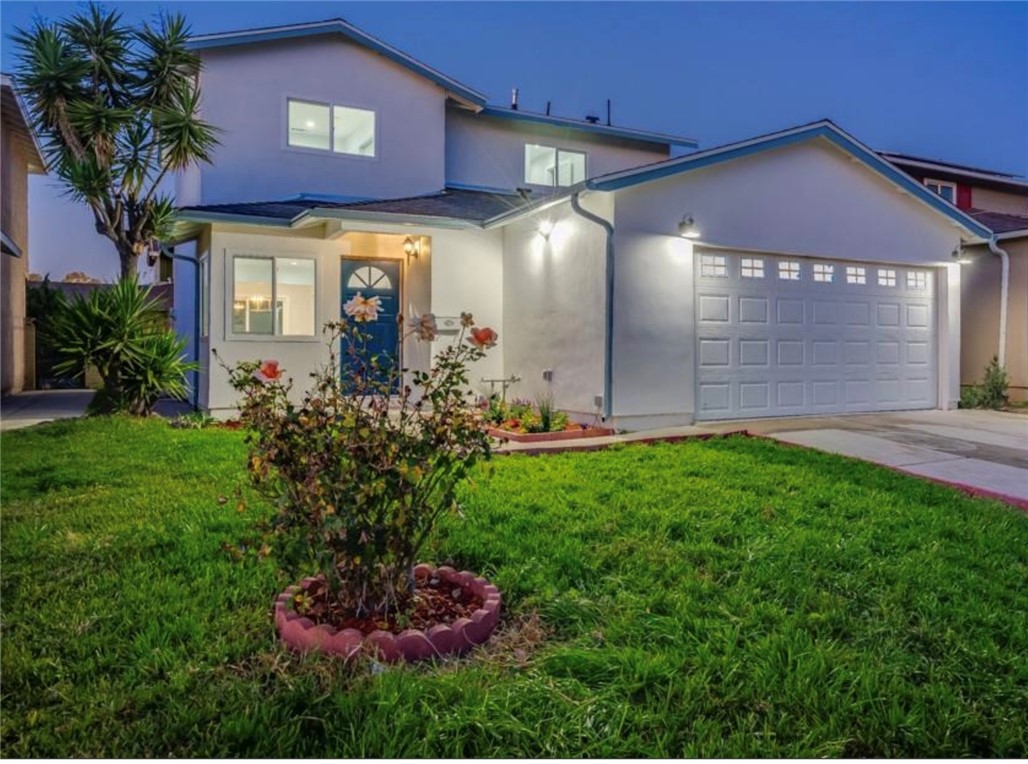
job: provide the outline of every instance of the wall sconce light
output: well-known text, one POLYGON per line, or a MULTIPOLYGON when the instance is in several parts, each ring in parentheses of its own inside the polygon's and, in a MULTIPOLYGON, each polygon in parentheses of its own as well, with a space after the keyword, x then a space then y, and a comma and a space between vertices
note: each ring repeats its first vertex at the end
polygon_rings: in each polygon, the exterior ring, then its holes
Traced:
POLYGON ((412 257, 417 258, 420 256, 420 241, 415 240, 413 237, 407 236, 404 241, 403 248, 404 252, 408 258, 412 257))
POLYGON ((692 216, 690 215, 685 215, 678 225, 679 235, 684 238, 693 239, 699 238, 700 233, 692 216))
POLYGON ((962 247, 958 245, 951 254, 952 259, 959 264, 969 264, 972 262, 972 258, 964 254, 962 247))
POLYGON ((554 229, 554 223, 550 220, 542 220, 539 225, 538 231, 541 236, 548 241, 554 229))

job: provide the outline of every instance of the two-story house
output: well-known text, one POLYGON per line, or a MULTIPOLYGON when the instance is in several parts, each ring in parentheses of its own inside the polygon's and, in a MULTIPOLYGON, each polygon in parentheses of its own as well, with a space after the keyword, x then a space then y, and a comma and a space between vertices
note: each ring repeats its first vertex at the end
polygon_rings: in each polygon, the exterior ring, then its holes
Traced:
MULTIPOLYGON (((951 407, 959 398, 961 266, 954 260, 962 245, 986 241, 991 231, 827 120, 672 158, 672 147, 696 148, 690 138, 491 105, 483 94, 340 20, 194 37, 191 44, 202 56, 203 117, 224 130, 213 162, 179 179, 182 254, 192 241, 200 266, 199 347, 202 407, 225 415, 237 401, 211 351, 228 361, 275 358, 300 385, 327 357, 320 329, 353 294, 381 296, 385 310, 376 334, 377 352, 394 352, 396 315, 433 312, 444 329, 464 310, 499 332, 499 344, 474 371, 475 382, 518 375, 518 396, 552 395, 557 406, 584 420, 598 415, 623 429, 722 418, 951 407)), ((431 349, 412 341, 395 350, 414 369, 429 363, 431 349)), ((178 262, 179 318, 188 318, 190 263, 178 262)), ((434 348, 454 338, 444 331, 434 348)))
POLYGON ((882 153, 887 159, 992 230, 997 240, 992 248, 982 245, 968 248, 968 262, 962 270, 962 335, 961 384, 971 384, 981 379, 985 367, 993 355, 1001 357, 1008 374, 1011 398, 1020 401, 1028 400, 1028 180, 1015 175, 896 153, 882 153))

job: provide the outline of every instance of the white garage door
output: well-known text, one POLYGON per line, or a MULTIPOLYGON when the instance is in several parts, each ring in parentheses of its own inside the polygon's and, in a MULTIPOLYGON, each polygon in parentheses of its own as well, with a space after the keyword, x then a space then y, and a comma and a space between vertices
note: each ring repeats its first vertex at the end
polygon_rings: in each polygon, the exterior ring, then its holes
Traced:
POLYGON ((696 250, 697 419, 720 419, 934 408, 937 398, 935 275, 931 269, 799 258, 760 256, 696 250))

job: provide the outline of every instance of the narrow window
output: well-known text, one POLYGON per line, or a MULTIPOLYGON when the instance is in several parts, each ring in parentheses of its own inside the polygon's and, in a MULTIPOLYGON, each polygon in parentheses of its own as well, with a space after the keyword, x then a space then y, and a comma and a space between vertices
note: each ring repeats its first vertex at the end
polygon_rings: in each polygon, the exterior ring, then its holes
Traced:
POLYGON ((813 264, 813 278, 815 282, 830 283, 833 281, 834 267, 833 265, 823 264, 813 264))
POLYGON ((586 169, 586 153, 565 150, 537 144, 525 144, 525 182, 533 185, 556 186, 566 187, 585 181, 586 169))
POLYGON ((200 333, 203 338, 209 336, 210 314, 210 257, 203 257, 200 262, 200 277, 201 281, 200 308, 200 333))
POLYGON ((283 336, 313 336, 315 325, 315 261, 308 259, 244 257, 235 257, 233 263, 233 288, 232 333, 283 336))
POLYGON ((341 106, 335 106, 333 110, 333 151, 340 153, 370 157, 374 157, 376 153, 375 136, 375 112, 363 109, 341 106))
POLYGON ((896 271, 893 269, 880 269, 878 271, 878 285, 892 287, 896 286, 896 271))
POLYGON ((922 290, 927 288, 927 273, 923 271, 908 271, 906 277, 908 289, 915 289, 922 290))
POLYGON ((866 271, 864 267, 854 266, 846 266, 846 279, 848 284, 866 284, 866 271))
POLYGON ((725 256, 703 254, 700 261, 701 269, 701 276, 710 277, 727 277, 727 262, 725 256))
POLYGON ((742 258, 741 263, 741 276, 744 278, 764 278, 764 267, 762 259, 754 258, 742 258))
POLYGON ((331 113, 328 105, 313 103, 289 99, 288 104, 288 144, 292 146, 327 150, 331 148, 331 135, 330 131, 331 113))
POLYGON ((800 281, 800 263, 795 261, 780 261, 778 264, 778 276, 780 280, 796 281, 800 281))

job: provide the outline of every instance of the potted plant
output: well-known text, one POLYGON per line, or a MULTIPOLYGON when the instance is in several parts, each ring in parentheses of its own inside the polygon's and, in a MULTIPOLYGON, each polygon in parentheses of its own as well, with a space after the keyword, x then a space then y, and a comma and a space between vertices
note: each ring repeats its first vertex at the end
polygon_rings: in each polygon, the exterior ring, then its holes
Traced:
MULTIPOLYGON (((440 516, 457 510, 457 490, 477 462, 490 456, 490 443, 481 414, 468 395, 468 367, 497 343, 496 331, 476 326, 471 314, 463 314, 460 333, 426 371, 402 369, 390 358, 369 354, 365 325, 378 318, 378 298, 358 295, 345 305, 345 319, 325 326, 330 339, 330 359, 297 402, 291 394, 292 382, 274 360, 242 363, 229 370, 232 384, 242 395, 240 419, 247 429, 249 477, 256 490, 272 501, 277 509, 266 529, 279 562, 292 576, 306 570, 310 575, 281 594, 275 604, 275 619, 281 639, 295 650, 319 650, 348 657, 369 649, 387 661, 414 660, 462 652, 486 640, 498 622, 501 598, 496 587, 468 572, 415 563, 440 516)), ((430 342, 438 336, 433 315, 413 316, 402 335, 430 342)))

